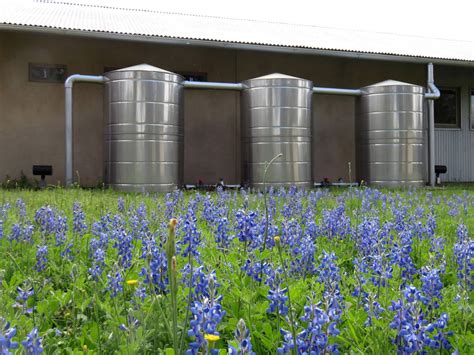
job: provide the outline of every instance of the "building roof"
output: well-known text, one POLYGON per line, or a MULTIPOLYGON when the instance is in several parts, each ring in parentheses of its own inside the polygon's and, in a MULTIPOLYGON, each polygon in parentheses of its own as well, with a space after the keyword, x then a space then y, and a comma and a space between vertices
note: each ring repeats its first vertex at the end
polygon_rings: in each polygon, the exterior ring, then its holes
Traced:
POLYGON ((38 0, 1 0, 0 5, 0 28, 15 29, 24 29, 71 34, 163 42, 210 45, 256 49, 284 50, 298 52, 299 50, 320 51, 337 55, 350 54, 361 57, 375 55, 400 56, 409 58, 436 59, 452 61, 474 62, 474 42, 465 40, 444 39, 365 31, 359 31, 297 24, 175 13, 94 5, 85 5, 72 1, 38 0))

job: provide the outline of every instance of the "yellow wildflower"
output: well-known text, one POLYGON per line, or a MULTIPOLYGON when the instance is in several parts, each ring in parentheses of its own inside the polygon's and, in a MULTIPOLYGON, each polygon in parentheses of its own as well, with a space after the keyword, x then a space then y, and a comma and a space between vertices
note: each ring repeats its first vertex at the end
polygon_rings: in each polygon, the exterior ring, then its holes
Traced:
POLYGON ((275 236, 274 238, 274 242, 277 244, 280 243, 280 236, 275 236))
POLYGON ((132 280, 128 280, 126 281, 127 285, 133 286, 137 286, 139 281, 136 279, 130 279, 132 280))
POLYGON ((204 336, 205 340, 208 340, 206 341, 213 343, 211 342, 215 342, 219 340, 220 339, 219 335, 209 334, 205 334, 204 336))

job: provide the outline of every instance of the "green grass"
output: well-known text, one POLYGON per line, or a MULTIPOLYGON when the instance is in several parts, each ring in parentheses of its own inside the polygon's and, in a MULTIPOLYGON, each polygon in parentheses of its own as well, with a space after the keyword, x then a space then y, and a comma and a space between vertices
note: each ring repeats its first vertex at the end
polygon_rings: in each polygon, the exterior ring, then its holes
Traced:
MULTIPOLYGON (((96 237, 90 231, 81 238, 72 232, 73 202, 80 202, 89 226, 106 214, 123 216, 125 233, 133 234, 137 230, 132 218, 140 204, 146 205, 146 221, 151 234, 155 234, 159 249, 163 247, 167 236, 165 195, 122 194, 108 190, 93 190, 53 188, 39 191, 23 190, 0 190, 0 206, 9 203, 11 207, 3 221, 3 236, 0 240, 0 316, 9 321, 17 330, 16 341, 24 340, 33 327, 37 327, 43 339, 45 353, 82 353, 85 349, 90 353, 164 353, 173 347, 172 318, 169 293, 154 294, 139 272, 148 266, 148 260, 140 258, 142 241, 134 238, 132 266, 125 270, 119 265, 117 252, 110 240, 104 271, 99 281, 93 280, 87 270, 93 266, 89 253, 91 240, 96 237), (34 221, 35 211, 48 204, 69 220, 66 245, 56 247, 54 235, 42 235, 34 221), (15 202, 22 199, 27 208, 27 218, 35 227, 32 242, 9 242, 8 236, 19 217, 15 202), (138 279, 140 287, 145 287, 149 296, 142 302, 134 294, 136 287, 123 284, 123 291, 112 299, 107 289, 107 274, 119 271, 125 280, 138 279), (15 308, 18 287, 35 289, 34 296, 29 298, 27 306, 35 309, 31 314, 23 314, 21 309, 15 308), (37 247, 40 243, 48 245, 49 251, 46 269, 40 272, 35 270, 37 247), (61 255, 68 243, 73 243, 74 260, 69 260, 61 255), (123 198, 126 208, 124 214, 118 211, 117 198, 123 198), (131 319, 138 319, 138 327, 131 326, 131 319), (128 331, 119 330, 121 324, 127 325, 128 331)), ((281 267, 276 247, 263 251, 250 251, 243 242, 233 240, 228 250, 218 249, 215 240, 217 225, 205 222, 202 200, 197 207, 197 229, 201 233, 200 260, 192 259, 194 269, 202 265, 206 272, 215 271, 222 307, 226 313, 218 328, 220 336, 214 347, 226 351, 229 344, 235 344, 234 331, 239 319, 244 319, 251 335, 253 350, 259 354, 275 353, 283 340, 278 327, 291 330, 286 319, 269 313, 268 286, 248 276, 241 268, 247 260, 268 262, 274 270, 281 267)), ((467 226, 471 240, 474 229, 474 189, 468 186, 447 186, 446 188, 422 189, 417 191, 395 190, 381 190, 381 196, 397 200, 408 209, 407 218, 411 217, 418 206, 425 210, 419 222, 426 224, 426 214, 431 207, 436 217, 436 236, 444 238, 443 260, 447 268, 442 275, 443 289, 439 309, 430 311, 423 307, 431 321, 445 311, 449 316, 448 329, 454 332, 449 342, 462 354, 474 353, 472 290, 469 301, 454 301, 460 291, 453 248, 457 240, 456 231, 460 223, 467 226), (451 201, 462 201, 468 201, 466 213, 461 204, 457 216, 449 216, 451 201), (426 194, 432 194, 431 203, 426 194)), ((401 297, 401 269, 393 263, 393 275, 388 286, 381 288, 368 284, 367 290, 378 299, 385 311, 368 327, 364 326, 367 315, 356 296, 352 295, 358 279, 353 262, 360 252, 354 235, 330 237, 320 233, 313 241, 315 247, 314 266, 319 266, 323 251, 332 252, 336 255, 341 277, 340 288, 344 301, 341 319, 337 327, 341 334, 330 338, 329 343, 338 343, 341 353, 372 354, 396 353, 396 347, 392 342, 397 332, 389 327, 395 313, 387 310, 391 303, 401 297)), ((289 218, 281 214, 286 204, 301 205, 304 210, 311 207, 316 225, 323 225, 323 212, 336 208, 342 198, 352 229, 370 216, 377 216, 381 222, 395 221, 391 209, 384 206, 381 198, 375 199, 369 211, 363 212, 360 196, 373 190, 353 190, 334 188, 329 190, 313 205, 307 196, 296 199, 274 197, 276 212, 273 222, 280 235, 283 226, 295 218, 304 231, 307 226, 300 221, 301 215, 297 213, 289 218)), ((324 285, 318 281, 318 275, 293 273, 284 285, 289 288, 293 314, 298 321, 297 333, 306 328, 306 322, 300 321, 305 305, 323 300, 324 285)), ((184 334, 185 347, 193 339, 187 336, 190 316, 187 312, 189 291, 178 274, 178 336, 184 334)), ((430 250, 430 240, 414 238, 410 256, 417 270, 426 265, 439 266, 430 250)), ((220 202, 218 194, 210 193, 210 199, 216 204, 226 204, 231 233, 234 234, 235 212, 243 207, 244 199, 240 193, 230 192, 225 202, 220 202)), ((172 215, 182 224, 190 201, 196 199, 195 192, 186 192, 172 215)), ((257 210, 262 217, 264 211, 262 194, 248 194, 248 210, 257 210)), ((282 243, 285 270, 295 258, 292 248, 282 243)), ((178 255, 177 267, 180 271, 190 259, 178 255)), ((420 276, 417 272, 409 283, 421 289, 420 276)), ((400 236, 391 229, 392 240, 398 241, 400 236)), ((183 239, 178 229, 177 240, 183 239)))

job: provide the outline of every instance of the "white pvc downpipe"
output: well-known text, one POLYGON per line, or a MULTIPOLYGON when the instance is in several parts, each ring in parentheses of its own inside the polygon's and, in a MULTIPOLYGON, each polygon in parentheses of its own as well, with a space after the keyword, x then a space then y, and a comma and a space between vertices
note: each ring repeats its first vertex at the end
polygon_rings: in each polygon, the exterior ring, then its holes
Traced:
POLYGON ((105 82, 106 78, 102 76, 95 76, 74 74, 68 77, 65 82, 65 130, 66 152, 66 186, 71 186, 73 182, 73 104, 72 89, 75 82, 84 82, 97 83, 101 84, 105 82))
POLYGON ((361 90, 359 89, 351 89, 333 88, 317 87, 313 87, 313 93, 316 94, 340 95, 353 96, 360 96, 361 94, 361 90))
POLYGON ((434 109, 434 99, 438 99, 440 97, 440 93, 439 89, 435 86, 434 81, 434 75, 433 64, 429 62, 428 67, 428 77, 427 79, 428 91, 425 95, 425 99, 429 100, 428 103, 428 115, 429 137, 429 183, 431 187, 434 187, 436 182, 435 171, 435 132, 434 109))

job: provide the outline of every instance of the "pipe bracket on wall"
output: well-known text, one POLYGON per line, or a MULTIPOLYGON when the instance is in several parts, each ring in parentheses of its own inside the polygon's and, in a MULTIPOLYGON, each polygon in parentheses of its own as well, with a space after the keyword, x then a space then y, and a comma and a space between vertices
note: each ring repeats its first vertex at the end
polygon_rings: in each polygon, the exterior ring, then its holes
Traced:
POLYGON ((66 152, 66 186, 71 186, 73 182, 73 109, 72 105, 73 101, 72 96, 72 90, 74 83, 79 82, 97 83, 101 84, 105 82, 106 78, 103 76, 99 76, 83 75, 75 74, 68 77, 65 82, 65 130, 66 152))

